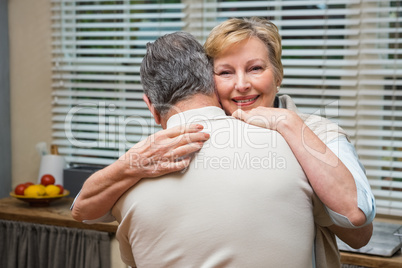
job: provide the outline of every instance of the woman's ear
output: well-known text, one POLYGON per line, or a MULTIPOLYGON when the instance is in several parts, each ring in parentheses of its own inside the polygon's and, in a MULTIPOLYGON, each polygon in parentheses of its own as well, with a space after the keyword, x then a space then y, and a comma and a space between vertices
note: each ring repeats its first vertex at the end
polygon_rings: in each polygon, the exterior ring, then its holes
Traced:
POLYGON ((146 95, 144 93, 143 98, 144 102, 147 104, 148 108, 152 114, 156 123, 159 124, 161 124, 161 117, 158 111, 157 111, 152 103, 146 95))

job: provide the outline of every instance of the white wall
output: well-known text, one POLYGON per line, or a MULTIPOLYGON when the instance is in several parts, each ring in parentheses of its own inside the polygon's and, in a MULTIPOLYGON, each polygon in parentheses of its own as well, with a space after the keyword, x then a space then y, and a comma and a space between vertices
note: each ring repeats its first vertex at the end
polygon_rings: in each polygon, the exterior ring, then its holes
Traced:
MULTIPOLYGON (((51 80, 51 5, 50 0, 8 0, 10 52, 10 81, 11 115, 11 126, 12 174, 12 188, 20 183, 30 181, 36 183, 39 170, 40 159, 35 147, 38 142, 45 141, 50 146, 51 140, 51 80)), ((112 267, 125 267, 120 258, 117 241, 113 238, 111 248, 112 267)))
POLYGON ((19 183, 29 181, 36 182, 37 180, 40 158, 36 151, 35 146, 39 141, 46 141, 49 145, 51 141, 51 19, 51 5, 49 0, 8 0, 8 7, 9 14, 10 81, 11 116, 11 140, 12 162, 12 188, 19 183))

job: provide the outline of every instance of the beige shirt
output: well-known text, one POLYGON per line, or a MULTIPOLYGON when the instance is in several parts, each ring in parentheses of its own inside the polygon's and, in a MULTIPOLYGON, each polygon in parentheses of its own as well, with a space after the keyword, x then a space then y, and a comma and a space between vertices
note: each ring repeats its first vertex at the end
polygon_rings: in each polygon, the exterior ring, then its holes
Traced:
POLYGON ((119 223, 117 234, 123 261, 130 266, 147 267, 312 267, 313 246, 315 233, 313 209, 313 192, 303 171, 283 137, 276 132, 249 125, 225 115, 222 109, 215 107, 207 107, 200 109, 190 110, 172 117, 168 120, 168 127, 194 122, 204 125, 205 131, 211 133, 211 138, 195 156, 188 169, 184 172, 171 174, 155 179, 144 179, 121 197, 113 208, 112 213, 119 223))

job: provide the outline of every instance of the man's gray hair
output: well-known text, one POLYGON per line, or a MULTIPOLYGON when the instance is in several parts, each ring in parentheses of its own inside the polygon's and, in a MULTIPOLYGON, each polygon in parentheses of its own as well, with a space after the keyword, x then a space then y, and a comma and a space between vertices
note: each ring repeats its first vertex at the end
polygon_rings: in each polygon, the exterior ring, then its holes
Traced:
POLYGON ((213 68, 212 64, 208 59, 201 44, 190 34, 185 32, 176 32, 174 33, 165 35, 159 38, 153 43, 147 43, 147 52, 142 62, 140 71, 143 88, 145 93, 161 116, 165 115, 173 105, 196 94, 210 95, 214 94, 214 87, 213 68))

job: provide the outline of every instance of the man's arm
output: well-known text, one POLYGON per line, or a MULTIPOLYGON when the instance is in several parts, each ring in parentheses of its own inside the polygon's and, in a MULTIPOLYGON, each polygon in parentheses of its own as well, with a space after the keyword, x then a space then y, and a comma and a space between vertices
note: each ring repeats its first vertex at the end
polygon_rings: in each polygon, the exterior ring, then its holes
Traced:
POLYGON ((169 129, 160 131, 150 136, 145 140, 138 143, 129 150, 115 162, 90 176, 85 182, 72 208, 72 217, 78 221, 98 219, 108 213, 119 198, 123 194, 140 180, 146 177, 157 177, 165 174, 182 170, 188 166, 190 162, 190 158, 186 156, 199 150, 205 141, 209 139, 209 134, 201 132, 203 125, 196 124, 196 125, 179 126, 169 129))

